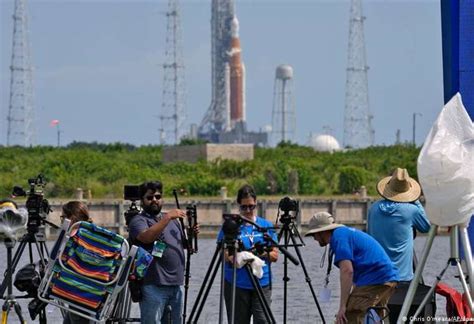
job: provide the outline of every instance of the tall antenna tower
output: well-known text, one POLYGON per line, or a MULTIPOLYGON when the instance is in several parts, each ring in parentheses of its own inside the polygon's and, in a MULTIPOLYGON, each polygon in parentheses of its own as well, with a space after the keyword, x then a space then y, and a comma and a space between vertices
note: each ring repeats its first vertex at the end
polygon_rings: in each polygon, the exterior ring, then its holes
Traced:
POLYGON ((200 136, 213 142, 217 142, 218 134, 230 129, 230 118, 229 114, 230 108, 230 85, 229 81, 230 71, 229 61, 230 57, 228 53, 231 46, 232 36, 231 24, 235 13, 235 7, 234 0, 212 0, 211 7, 211 59, 212 81, 212 96, 210 105, 203 118, 199 126, 198 132, 200 136))
POLYGON ((160 135, 160 144, 178 144, 183 134, 182 130, 185 118, 185 89, 184 64, 182 50, 181 27, 179 4, 179 0, 169 0, 168 5, 168 10, 166 14, 167 20, 166 48, 165 55, 165 62, 163 65, 163 74, 164 72, 161 114, 159 117, 161 122, 160 135))
POLYGON ((274 87, 273 105, 272 114, 272 140, 274 145, 276 145, 282 141, 292 141, 294 137, 296 125, 295 108, 293 94, 293 68, 289 65, 281 65, 277 67, 276 71, 274 87))
POLYGON ((11 73, 10 88, 9 107, 7 117, 7 137, 6 146, 14 145, 29 146, 33 145, 34 137, 33 112, 33 69, 31 57, 29 38, 28 20, 26 6, 26 0, 16 0, 14 6, 13 23, 12 52, 10 69, 11 73))
POLYGON ((374 132, 371 123, 373 117, 370 113, 369 107, 368 84, 367 72, 369 67, 367 65, 363 22, 365 18, 362 14, 362 9, 361 0, 351 0, 349 40, 348 53, 348 62, 346 72, 347 77, 346 84, 345 106, 344 119, 344 147, 363 148, 374 144, 374 132))

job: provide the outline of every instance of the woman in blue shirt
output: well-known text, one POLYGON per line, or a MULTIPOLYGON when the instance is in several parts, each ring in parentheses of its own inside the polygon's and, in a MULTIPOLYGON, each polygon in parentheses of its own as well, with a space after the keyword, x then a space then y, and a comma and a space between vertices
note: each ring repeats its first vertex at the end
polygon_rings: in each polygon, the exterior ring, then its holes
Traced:
MULTIPOLYGON (((257 227, 250 223, 244 222, 240 226, 237 240, 241 242, 242 250, 247 251, 251 251, 264 261, 263 271, 263 275, 259 282, 263 290, 264 296, 269 305, 271 304, 271 272, 270 263, 278 260, 278 249, 274 247, 269 248, 264 251, 256 251, 255 246, 261 244, 265 246, 270 245, 264 238, 264 234, 269 235, 274 241, 278 240, 273 229, 273 224, 263 218, 256 216, 257 197, 253 188, 249 185, 245 185, 239 189, 237 196, 237 202, 239 206, 241 216, 251 221, 261 228, 268 228, 265 233, 257 230, 257 227)), ((250 322, 252 315, 254 324, 267 323, 263 308, 258 298, 257 292, 254 288, 246 268, 237 269, 236 278, 236 291, 235 300, 234 323, 245 324, 250 322)), ((232 283, 233 269, 232 264, 234 255, 229 255, 226 250, 225 257, 226 261, 225 266, 225 275, 224 292, 228 321, 231 322, 232 306, 232 283)), ((218 236, 218 241, 222 240, 224 235, 221 229, 218 236)))

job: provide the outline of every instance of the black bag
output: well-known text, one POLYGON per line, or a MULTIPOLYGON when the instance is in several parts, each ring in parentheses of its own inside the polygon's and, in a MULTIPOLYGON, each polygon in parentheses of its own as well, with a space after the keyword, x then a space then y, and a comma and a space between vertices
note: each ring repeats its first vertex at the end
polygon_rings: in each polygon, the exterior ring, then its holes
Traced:
MULTIPOLYGON (((390 311, 389 318, 390 323, 396 323, 408 290, 409 286, 409 282, 402 282, 404 283, 399 283, 394 292, 387 305, 390 311)), ((426 295, 429 291, 431 287, 423 284, 418 284, 418 286, 411 306, 408 313, 408 317, 414 315, 417 309, 426 295)), ((434 290, 423 310, 418 317, 425 318, 425 323, 430 323, 434 322, 434 318, 436 311, 436 298, 434 290), (428 321, 427 318, 431 318, 433 320, 428 321)))
POLYGON ((136 303, 141 301, 142 299, 142 293, 141 289, 143 282, 143 280, 130 280, 128 283, 130 293, 131 297, 131 300, 136 303))

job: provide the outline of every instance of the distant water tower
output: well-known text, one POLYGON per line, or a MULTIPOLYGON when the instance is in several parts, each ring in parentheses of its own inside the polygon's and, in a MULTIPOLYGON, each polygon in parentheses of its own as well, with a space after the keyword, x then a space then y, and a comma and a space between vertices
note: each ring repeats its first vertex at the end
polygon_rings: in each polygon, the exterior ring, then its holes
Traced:
POLYGON ((276 145, 282 141, 293 141, 296 127, 295 108, 293 93, 293 68, 289 65, 279 65, 276 70, 274 89, 272 117, 272 144, 276 145))

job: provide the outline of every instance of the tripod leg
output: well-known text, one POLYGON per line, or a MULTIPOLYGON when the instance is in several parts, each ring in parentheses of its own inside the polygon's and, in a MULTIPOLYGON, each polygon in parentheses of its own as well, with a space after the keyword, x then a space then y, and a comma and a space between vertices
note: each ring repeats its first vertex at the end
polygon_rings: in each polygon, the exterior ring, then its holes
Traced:
POLYGON ((465 224, 464 226, 460 226, 460 234, 462 245, 464 252, 464 257, 466 266, 468 273, 468 282, 470 286, 470 290, 474 292, 474 276, 473 263, 472 252, 469 238, 465 224))
POLYGON ((290 231, 290 237, 294 246, 298 258, 301 264, 305 277, 306 282, 307 282, 314 300, 316 305, 323 324, 325 323, 325 319, 318 301, 316 294, 312 285, 310 276, 309 275, 302 257, 301 253, 294 237, 290 231))
POLYGON ((258 298, 263 310, 264 311, 267 322, 272 323, 276 323, 276 321, 269 305, 268 302, 265 297, 261 286, 259 282, 255 277, 252 272, 251 266, 247 263, 245 267, 250 278, 253 286, 257 293, 258 298))
POLYGON ((194 304, 188 320, 188 324, 193 323, 193 318, 197 309, 198 311, 195 322, 198 320, 204 304, 204 302, 200 306, 201 301, 201 297, 205 290, 208 282, 210 279, 210 283, 207 287, 207 290, 204 296, 204 301, 206 300, 208 294, 213 282, 219 268, 219 263, 216 263, 216 260, 219 255, 221 248, 222 243, 218 243, 208 269, 204 278, 204 280, 199 291, 194 304), (212 274, 210 277, 209 275, 212 270, 212 274), (213 269, 214 266, 214 271, 213 269), (199 306, 199 311, 198 309, 199 306))
POLYGON ((472 299, 471 292, 467 283, 464 276, 463 270, 459 261, 460 260, 456 260, 456 263, 458 270, 460 278, 464 291, 466 294, 468 301, 469 306, 472 313, 473 307, 473 303, 472 299))
POLYGON ((407 316, 415 295, 417 287, 421 277, 426 261, 431 249, 432 244, 438 228, 438 225, 432 225, 429 232, 422 254, 415 272, 413 280, 411 282, 404 301, 398 318, 397 323, 401 323, 403 317, 407 316))
MULTIPOLYGON (((286 254, 284 257, 284 275, 283 279, 284 283, 284 302, 283 309, 284 315, 283 313, 284 324, 286 324, 287 318, 287 285, 289 280, 290 280, 287 274, 288 272, 288 262, 286 254)), ((284 241, 285 248, 287 248, 289 243, 289 232, 287 227, 286 225, 283 227, 284 241)))
POLYGON ((6 290, 8 286, 8 282, 12 280, 7 278, 9 272, 12 276, 15 271, 17 266, 25 247, 26 247, 26 241, 20 241, 20 244, 19 244, 14 256, 10 264, 7 264, 7 268, 5 273, 5 277, 0 287, 0 296, 4 297, 5 290, 6 290))
POLYGON ((26 324, 26 322, 23 317, 22 314, 21 308, 19 304, 16 301, 14 304, 14 308, 17 315, 20 321, 20 323, 25 324, 26 324))
MULTIPOLYGON (((411 318, 413 319, 409 322, 411 323, 415 322, 414 321, 422 311, 429 299, 432 295, 436 287, 436 286, 441 280, 450 264, 453 262, 453 259, 449 259, 446 265, 442 270, 438 276, 437 276, 435 281, 417 309, 414 315, 411 318)), ((398 324, 400 321, 400 317, 397 322, 398 324)), ((411 302, 410 305, 411 307, 411 302)))

